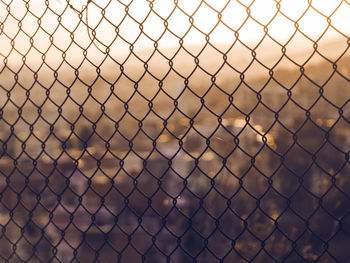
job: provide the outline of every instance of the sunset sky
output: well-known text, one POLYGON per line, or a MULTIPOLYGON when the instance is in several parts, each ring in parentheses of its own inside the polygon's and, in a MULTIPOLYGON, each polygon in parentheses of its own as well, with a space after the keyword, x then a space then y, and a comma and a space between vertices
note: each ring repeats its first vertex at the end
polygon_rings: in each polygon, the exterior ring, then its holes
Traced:
MULTIPOLYGON (((100 50, 105 52, 108 45, 110 54, 128 53, 132 42, 135 50, 152 48, 157 40, 159 49, 177 46, 181 37, 186 45, 204 45, 206 41, 206 34, 210 36, 210 43, 230 44, 236 40, 236 36, 233 30, 237 31, 241 41, 253 45, 259 42, 265 35, 263 24, 267 26, 269 35, 276 40, 285 43, 295 32, 294 21, 298 21, 299 29, 309 37, 315 40, 319 38, 328 27, 327 16, 330 16, 332 26, 341 32, 339 33, 330 27, 323 39, 348 36, 350 32, 350 7, 349 2, 340 0, 312 0, 310 5, 307 0, 283 0, 278 3, 274 0, 238 1, 209 0, 205 1, 195 0, 178 0, 176 6, 173 0, 156 0, 152 1, 140 0, 129 1, 125 0, 99 0, 90 3, 80 19, 78 13, 68 6, 68 2, 76 10, 83 10, 88 1, 84 0, 52 0, 46 5, 44 0, 28 1, 27 6, 25 1, 17 0, 0 2, 0 20, 3 28, 0 34, 0 57, 6 57, 11 51, 13 46, 17 49, 19 54, 11 53, 9 59, 17 60, 31 48, 31 36, 34 46, 38 49, 29 51, 27 58, 31 56, 41 57, 40 53, 47 53, 47 58, 54 57, 63 53, 59 49, 68 50, 67 55, 73 55, 77 52, 81 52, 85 47, 90 54, 104 55, 100 50), (96 38, 93 46, 88 36, 92 37, 92 29, 96 30, 96 38), (52 41, 60 49, 52 48, 47 51, 52 41), (73 36, 76 43, 69 47, 73 36), (167 30, 163 24, 167 20, 167 30), (144 34, 140 33, 140 23, 144 34), (41 23, 39 28, 38 21, 41 17, 41 23), (10 44, 13 37, 15 42, 10 44), (193 19, 190 23, 190 15, 193 19), (323 14, 317 13, 316 9, 323 14), (6 4, 10 10, 9 14, 6 4), (75 32, 71 35, 69 31, 75 32)), ((294 39, 306 40, 299 32, 294 39)))

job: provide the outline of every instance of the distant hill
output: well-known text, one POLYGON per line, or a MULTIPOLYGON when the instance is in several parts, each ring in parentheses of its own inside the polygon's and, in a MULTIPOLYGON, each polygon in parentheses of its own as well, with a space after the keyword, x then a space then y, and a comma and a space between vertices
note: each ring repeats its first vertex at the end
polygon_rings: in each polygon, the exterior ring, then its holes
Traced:
MULTIPOLYGON (((195 59, 197 57, 199 66, 208 72, 212 74, 218 71, 224 62, 224 54, 227 54, 226 61, 239 72, 243 72, 249 65, 253 58, 252 50, 255 48, 257 43, 249 43, 245 46, 237 41, 233 47, 227 44, 219 44, 214 46, 208 45, 202 50, 203 46, 195 45, 189 45, 182 48, 177 47, 160 49, 154 53, 154 49, 134 50, 135 54, 144 61, 148 61, 148 70, 160 78, 170 69, 169 61, 171 58, 175 70, 183 76, 189 76, 196 66, 195 59)), ((292 69, 298 67, 286 58, 279 61, 283 54, 282 47, 271 40, 265 39, 254 51, 257 60, 271 69, 278 62, 277 68, 285 68, 292 69)), ((292 40, 286 47, 286 55, 292 60, 301 65, 305 63, 314 52, 313 42, 305 39, 292 40)), ((317 49, 322 55, 332 60, 337 60, 347 48, 347 39, 343 38, 328 40, 319 40, 317 49)), ((139 59, 132 55, 125 64, 124 68, 128 75, 137 77, 144 72, 144 65, 139 59)), ((315 54, 309 62, 308 60, 308 65, 318 63, 324 59, 319 55, 315 54)), ((262 66, 258 67, 253 64, 254 74, 264 73, 266 70, 262 66)), ((115 56, 115 58, 118 62, 122 62, 126 55, 115 56)), ((110 61, 110 67, 115 68, 115 63, 110 61)), ((223 71, 232 71, 231 69, 223 68, 223 71)))
MULTIPOLYGON (((220 44, 214 47, 207 45, 203 51, 201 46, 197 45, 159 49, 158 51, 151 49, 134 49, 135 54, 119 53, 106 58, 104 54, 88 54, 84 61, 79 52, 67 54, 66 60, 57 71, 57 80, 55 80, 54 71, 45 65, 39 68, 41 61, 28 58, 26 65, 37 71, 39 84, 31 87, 34 81, 34 73, 24 66, 18 74, 18 81, 24 89, 31 89, 31 96, 39 105, 45 96, 44 89, 50 87, 50 97, 57 101, 63 101, 67 95, 67 87, 70 87, 70 96, 78 103, 82 103, 89 95, 87 86, 92 86, 91 93, 98 102, 104 103, 111 91, 111 85, 114 85, 113 91, 121 99, 126 101, 132 96, 136 88, 139 93, 134 96, 135 108, 143 95, 150 100, 157 95, 159 103, 166 105, 170 102, 169 97, 176 98, 183 91, 185 84, 197 94, 189 92, 183 96, 189 101, 204 94, 213 83, 213 77, 215 74, 215 84, 231 92, 241 82, 240 73, 244 73, 244 79, 247 84, 260 88, 269 78, 269 69, 273 68, 277 78, 288 86, 300 75, 300 67, 285 57, 280 61, 283 53, 280 46, 273 42, 267 40, 254 50, 256 59, 252 64, 253 57, 252 50, 255 44, 249 43, 249 48, 238 42, 231 48, 226 44, 220 44), (228 63, 224 65, 224 53, 228 63), (161 85, 163 92, 158 94, 161 85), (75 79, 78 72, 79 81, 75 79), (99 74, 95 68, 99 66, 99 74), (147 67, 148 74, 144 74, 147 67), (77 72, 73 70, 77 67, 77 72)), ((327 62, 321 55, 325 56, 332 61, 336 61, 347 48, 346 38, 319 41, 317 50, 322 54, 315 54, 308 60, 314 51, 313 42, 306 40, 294 40, 286 45, 286 55, 300 65, 308 61, 305 66, 307 73, 323 81, 333 69, 331 64, 327 62), (324 63, 322 67, 322 75, 320 69, 320 63, 324 63)), ((0 83, 3 87, 2 92, 2 101, 6 100, 6 94, 4 90, 9 90, 15 83, 15 75, 6 67, 0 75, 0 83)), ((342 59, 337 62, 338 70, 349 77, 348 60, 350 52, 347 52, 342 59)), ((26 96, 22 87, 11 90, 13 100, 18 101, 20 96, 24 102, 26 96)), ((48 57, 46 62, 50 67, 57 68, 61 61, 56 57, 48 57)), ((14 71, 19 71, 21 64, 21 60, 17 60, 17 64, 12 62, 6 65, 14 71)), ((113 102, 115 106, 118 102, 113 102)))

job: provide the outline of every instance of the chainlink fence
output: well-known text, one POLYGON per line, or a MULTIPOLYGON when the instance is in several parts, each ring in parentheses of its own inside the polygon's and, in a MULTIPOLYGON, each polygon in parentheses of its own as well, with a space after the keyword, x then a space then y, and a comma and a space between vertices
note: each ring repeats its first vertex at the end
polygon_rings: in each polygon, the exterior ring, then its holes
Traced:
POLYGON ((350 177, 349 160, 350 138, 350 22, 350 5, 349 1, 229 0, 225 1, 107 0, 62 0, 42 1, 0 0, 0 262, 318 262, 350 262, 350 177))

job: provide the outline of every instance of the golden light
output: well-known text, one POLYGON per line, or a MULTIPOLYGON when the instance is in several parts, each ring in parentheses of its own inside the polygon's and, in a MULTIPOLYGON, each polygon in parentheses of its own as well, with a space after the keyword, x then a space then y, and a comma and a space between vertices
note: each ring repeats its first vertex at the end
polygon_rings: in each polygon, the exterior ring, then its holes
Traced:
POLYGON ((180 41, 184 46, 199 45, 203 46, 208 41, 213 44, 232 44, 238 39, 244 43, 250 43, 253 47, 263 39, 268 42, 274 40, 284 43, 294 35, 297 27, 300 30, 293 39, 307 39, 303 34, 315 41, 322 36, 328 39, 336 37, 347 37, 350 32, 350 8, 349 3, 343 0, 281 0, 246 0, 236 1, 166 0, 100 0, 96 1, 78 0, 54 0, 45 2, 44 0, 28 1, 15 0, 0 4, 0 20, 2 24, 0 38, 0 56, 17 59, 26 54, 27 57, 36 55, 40 60, 42 53, 46 53, 47 59, 54 58, 64 52, 71 56, 81 53, 83 48, 87 50, 90 56, 107 52, 111 54, 126 54, 130 52, 130 44, 135 51, 154 47, 156 41, 159 49, 178 46, 180 41), (8 56, 12 49, 12 45, 20 52, 19 56, 14 55, 8 56), (31 51, 27 54, 33 44, 39 52, 31 51), (51 42, 55 44, 55 48, 50 48, 51 42), (11 38, 16 38, 12 44, 11 38), (71 44, 73 38, 75 43, 71 44))
MULTIPOLYGON (((333 26, 345 34, 349 32, 349 23, 346 19, 350 13, 350 8, 347 2, 339 0, 335 1, 321 0, 308 1, 304 0, 286 0, 278 1, 274 0, 238 1, 217 1, 211 0, 207 1, 195 0, 190 1, 182 0, 175 1, 169 0, 160 0, 148 1, 143 0, 121 1, 99 0, 98 5, 91 2, 87 14, 90 19, 90 26, 104 33, 108 28, 101 13, 105 9, 105 18, 118 25, 126 13, 135 19, 139 23, 143 23, 143 32, 156 41, 166 29, 163 22, 167 20, 167 29, 172 32, 173 37, 167 35, 165 39, 170 41, 169 45, 178 44, 178 38, 182 38, 189 43, 196 43, 205 41, 205 36, 210 35, 211 42, 232 42, 234 36, 233 29, 239 33, 239 38, 244 42, 258 40, 265 35, 264 26, 268 27, 268 33, 273 37, 280 40, 290 38, 295 30, 295 22, 298 22, 298 28, 307 35, 316 38, 322 34, 328 27, 327 19, 330 15, 333 26)), ((121 25, 120 34, 126 37, 129 41, 133 41, 140 31, 139 25, 127 16, 121 25)), ((78 0, 70 2, 78 9, 82 9, 86 1, 78 0)))

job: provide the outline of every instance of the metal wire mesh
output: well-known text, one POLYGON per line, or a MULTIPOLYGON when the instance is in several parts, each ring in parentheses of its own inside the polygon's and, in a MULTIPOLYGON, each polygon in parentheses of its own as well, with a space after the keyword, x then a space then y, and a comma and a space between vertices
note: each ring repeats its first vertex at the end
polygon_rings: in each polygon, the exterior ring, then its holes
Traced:
POLYGON ((292 16, 289 12, 297 2, 287 0, 261 1, 194 1, 186 9, 186 1, 141 0, 77 1, 38 1, 0 0, 0 56, 2 61, 0 75, 0 262, 333 262, 349 262, 350 226, 350 180, 349 171, 350 129, 350 43, 348 18, 350 3, 346 1, 332 1, 325 10, 317 1, 300 1, 300 12, 292 16), (318 18, 311 27, 317 34, 311 33, 307 18, 312 15, 318 18), (272 6, 264 10, 265 18, 258 17, 263 6, 272 6), (286 28, 277 27, 281 20, 286 28), (192 33, 197 42, 191 42, 192 33))

